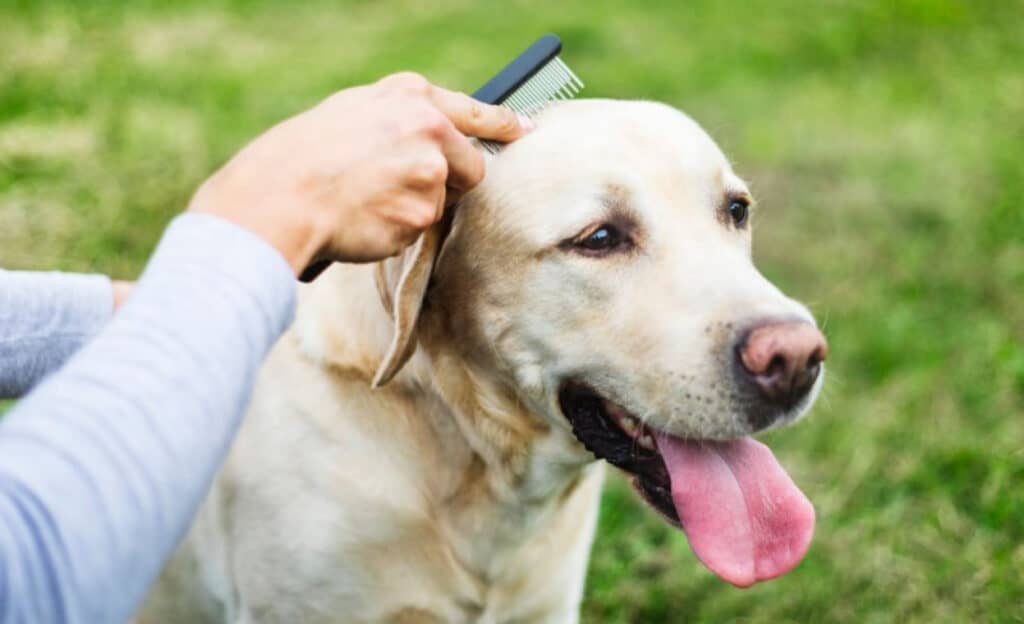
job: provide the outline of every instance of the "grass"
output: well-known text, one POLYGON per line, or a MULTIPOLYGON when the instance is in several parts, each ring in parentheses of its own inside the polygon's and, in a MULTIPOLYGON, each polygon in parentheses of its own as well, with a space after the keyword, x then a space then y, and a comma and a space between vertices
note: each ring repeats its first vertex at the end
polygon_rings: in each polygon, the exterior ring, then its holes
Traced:
POLYGON ((607 490, 588 578, 584 622, 1023 622, 1024 618, 1024 193, 1024 6, 1019 1, 875 0, 860 2, 547 2, 240 2, 0 2, 0 266, 99 271, 130 278, 138 273, 161 230, 206 175, 260 129, 334 91, 400 69, 415 69, 448 86, 471 90, 541 31, 562 33, 567 61, 588 83, 587 96, 660 99, 685 109, 708 128, 750 181, 763 206, 754 245, 761 268, 787 292, 812 304, 831 341, 830 378, 818 409, 800 426, 767 437, 818 510, 819 523, 813 549, 798 569, 784 578, 743 591, 728 587, 698 565, 682 538, 641 506, 618 480, 607 490))

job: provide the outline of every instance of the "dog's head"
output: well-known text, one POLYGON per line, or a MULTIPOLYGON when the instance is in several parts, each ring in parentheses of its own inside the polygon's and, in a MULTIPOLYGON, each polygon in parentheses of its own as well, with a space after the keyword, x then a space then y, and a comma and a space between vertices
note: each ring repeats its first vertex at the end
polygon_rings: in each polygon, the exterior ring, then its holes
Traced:
POLYGON ((555 429, 571 430, 583 448, 633 474, 635 483, 647 502, 685 529, 697 556, 725 579, 741 586, 782 574, 798 562, 808 545, 814 521, 813 509, 764 446, 745 436, 796 420, 809 408, 821 386, 826 345, 807 308, 782 294, 755 269, 751 259, 751 194, 717 146, 695 122, 672 108, 654 103, 587 100, 557 105, 542 115, 536 130, 489 161, 486 180, 460 203, 453 220, 438 226, 419 241, 388 292, 398 331, 375 383, 387 382, 414 349, 416 329, 445 337, 462 358, 497 376, 533 417, 555 429), (430 311, 431 324, 418 323, 422 308, 430 311))

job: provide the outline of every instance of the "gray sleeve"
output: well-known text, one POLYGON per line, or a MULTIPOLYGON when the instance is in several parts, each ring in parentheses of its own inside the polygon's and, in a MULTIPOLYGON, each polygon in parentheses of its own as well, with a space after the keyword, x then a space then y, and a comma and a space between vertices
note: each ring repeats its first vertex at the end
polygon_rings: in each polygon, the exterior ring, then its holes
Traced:
POLYGON ((255 235, 212 216, 184 215, 172 222, 127 303, 97 336, 13 408, 0 423, 0 623, 80 622, 121 624, 129 618, 187 528, 226 453, 241 420, 261 361, 292 319, 296 282, 283 256, 255 235))
POLYGON ((15 398, 23 395, 48 374, 56 370, 109 320, 112 314, 113 299, 111 282, 107 277, 99 275, 82 275, 52 272, 17 272, 0 270, 0 398, 15 398))

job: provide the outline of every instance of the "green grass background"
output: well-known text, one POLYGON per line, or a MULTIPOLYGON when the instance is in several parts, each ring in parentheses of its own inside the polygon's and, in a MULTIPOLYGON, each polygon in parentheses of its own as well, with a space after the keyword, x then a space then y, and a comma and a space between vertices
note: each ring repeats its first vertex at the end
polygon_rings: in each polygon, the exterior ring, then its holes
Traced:
POLYGON ((828 385, 814 413, 799 426, 766 437, 816 506, 820 520, 811 552, 793 574, 745 591, 728 587, 696 563, 683 538, 642 507, 620 480, 608 487, 588 578, 583 620, 595 622, 1024 622, 1024 167, 1024 2, 934 0, 689 2, 327 2, 15 2, 0 0, 0 266, 106 272, 127 279, 137 275, 165 223, 183 208, 195 186, 252 135, 338 89, 402 69, 414 69, 447 86, 471 91, 542 31, 558 31, 565 41, 564 57, 588 84, 586 95, 664 100, 689 112, 719 141, 761 200, 754 250, 763 271, 794 297, 809 301, 832 344, 828 385))

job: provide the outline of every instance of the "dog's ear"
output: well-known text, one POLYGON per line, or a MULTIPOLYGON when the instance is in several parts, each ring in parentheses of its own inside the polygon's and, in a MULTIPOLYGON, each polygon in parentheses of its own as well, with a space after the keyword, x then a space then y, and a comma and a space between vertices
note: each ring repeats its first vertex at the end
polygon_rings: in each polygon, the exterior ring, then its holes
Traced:
POLYGON ((401 256, 379 263, 375 275, 377 287, 383 304, 393 319, 394 334, 389 347, 372 380, 373 388, 384 385, 394 377, 416 350, 416 329, 435 263, 450 230, 455 211, 455 205, 447 210, 444 218, 424 232, 401 256))

